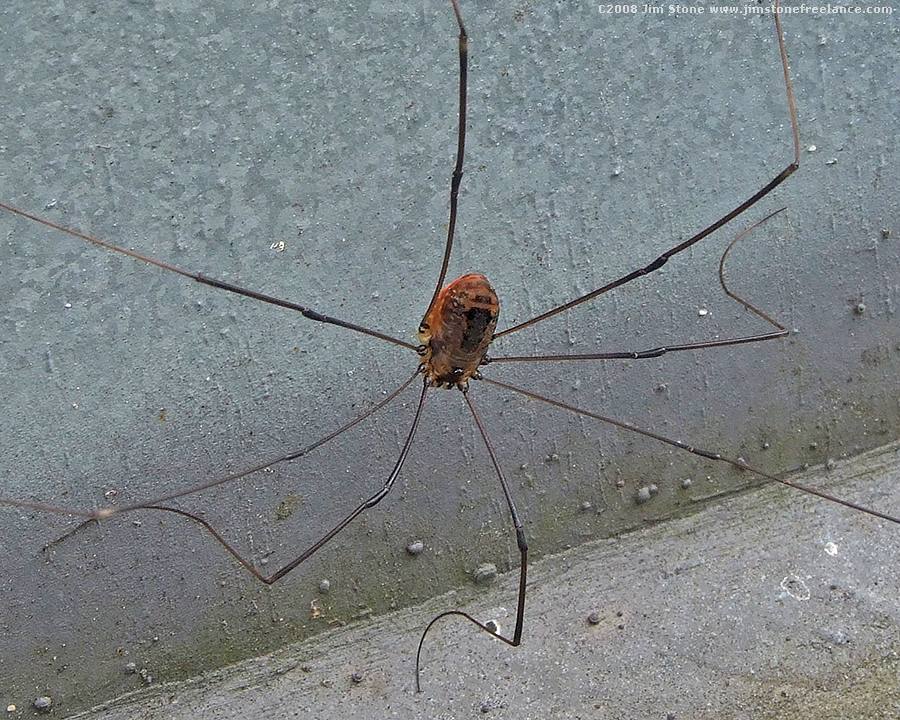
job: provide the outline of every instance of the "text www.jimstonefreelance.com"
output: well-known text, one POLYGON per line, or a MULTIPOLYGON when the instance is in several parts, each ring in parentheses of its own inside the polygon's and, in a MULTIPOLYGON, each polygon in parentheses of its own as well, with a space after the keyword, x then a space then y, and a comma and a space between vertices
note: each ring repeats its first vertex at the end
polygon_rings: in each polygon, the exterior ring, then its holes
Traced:
MULTIPOLYGON (((771 5, 697 5, 641 3, 604 3, 598 5, 598 13, 603 14, 646 14, 675 16, 676 15, 731 15, 744 16, 772 14, 776 9, 771 5)), ((793 6, 782 6, 777 8, 778 14, 787 15, 892 15, 893 5, 813 5, 801 4, 793 6)))

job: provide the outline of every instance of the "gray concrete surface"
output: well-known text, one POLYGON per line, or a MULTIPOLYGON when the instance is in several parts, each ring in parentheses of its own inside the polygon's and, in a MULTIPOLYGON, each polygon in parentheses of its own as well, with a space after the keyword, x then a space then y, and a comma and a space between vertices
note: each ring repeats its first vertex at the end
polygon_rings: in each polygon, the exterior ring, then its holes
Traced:
MULTIPOLYGON (((503 576, 495 588, 478 596, 442 597, 421 607, 341 630, 193 682, 157 688, 84 715, 97 720, 176 720, 180 718, 443 718, 643 720, 767 720, 807 718, 821 720, 892 720, 900 716, 900 540, 895 526, 864 519, 805 497, 798 501, 778 488, 768 488, 726 501, 695 515, 607 541, 591 543, 537 564, 532 578, 525 644, 513 650, 450 621, 426 641, 422 693, 414 694, 413 659, 419 633, 434 613, 465 600, 471 613, 509 625, 516 575, 503 576), (595 612, 599 623, 586 621, 595 612)), ((900 505, 900 444, 823 472, 821 468, 804 479, 859 499, 900 505)))
MULTIPOLYGON (((0 196, 15 204, 181 265, 410 337, 431 291, 446 219, 446 184, 452 160, 456 58, 453 21, 445 4, 208 4, 175 0, 164 3, 5 3, 0 10, 0 196)), ((791 153, 773 34, 769 19, 601 16, 595 4, 465 3, 472 44, 471 132, 454 274, 475 268, 489 274, 503 300, 502 326, 581 293, 644 262, 720 215, 779 171, 791 153)), ((2 493, 74 505, 124 502, 191 484, 304 444, 371 403, 410 372, 415 361, 401 352, 99 252, 32 224, 3 216, 0 248, 0 478, 2 493)), ((883 444, 898 437, 900 230, 897 226, 897 23, 886 16, 793 16, 785 21, 801 114, 804 167, 765 207, 791 209, 736 250, 729 268, 735 285, 799 332, 783 343, 637 363, 494 369, 494 374, 753 461, 774 472, 883 444)), ((193 675, 324 631, 328 621, 309 617, 313 600, 341 622, 421 602, 448 588, 466 586, 480 562, 507 568, 517 562, 500 494, 458 397, 442 394, 431 400, 419 440, 394 495, 303 568, 271 590, 258 587, 209 540, 171 517, 134 516, 87 531, 44 561, 38 548, 71 526, 65 518, 0 510, 0 702, 52 695, 62 715, 134 687, 122 666, 138 658, 161 680, 193 675), (403 550, 414 539, 426 545, 415 559, 403 550)), ((477 388, 538 556, 694 508, 703 498, 741 486, 747 478, 656 445, 477 388), (660 495, 637 508, 635 493, 652 481, 660 495)), ((412 410, 413 396, 313 457, 189 501, 259 563, 284 563, 380 482, 396 455, 412 410)), ((720 296, 713 268, 732 231, 719 234, 665 271, 504 344, 511 351, 642 347, 756 331, 761 326, 720 296)))

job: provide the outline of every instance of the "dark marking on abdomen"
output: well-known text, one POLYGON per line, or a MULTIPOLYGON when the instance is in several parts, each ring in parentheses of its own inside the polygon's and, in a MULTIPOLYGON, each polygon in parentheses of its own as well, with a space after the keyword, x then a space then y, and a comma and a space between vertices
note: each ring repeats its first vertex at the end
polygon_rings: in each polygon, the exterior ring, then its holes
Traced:
POLYGON ((466 352, 474 352, 479 346, 483 340, 487 330, 493 319, 492 313, 488 310, 483 308, 476 307, 470 309, 465 312, 466 325, 461 344, 462 350, 466 352))

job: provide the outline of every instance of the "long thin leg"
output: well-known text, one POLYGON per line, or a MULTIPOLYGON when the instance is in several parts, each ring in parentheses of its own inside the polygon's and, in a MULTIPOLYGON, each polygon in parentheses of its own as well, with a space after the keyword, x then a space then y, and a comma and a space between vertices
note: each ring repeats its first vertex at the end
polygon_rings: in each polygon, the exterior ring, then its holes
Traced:
POLYGON ((667 353, 737 345, 770 340, 784 337, 790 333, 783 325, 755 306, 732 291, 726 283, 724 272, 725 260, 735 244, 755 229, 787 208, 780 208, 742 231, 729 243, 719 260, 718 275, 720 285, 725 293, 748 310, 777 329, 771 332, 736 338, 715 340, 693 343, 660 347, 647 350, 578 354, 527 356, 505 356, 485 358, 482 364, 509 362, 545 362, 586 360, 639 359, 657 358, 667 353))
POLYGON ((673 352, 704 349, 708 348, 738 345, 781 338, 787 335, 788 331, 784 330, 757 335, 678 345, 663 346, 647 350, 557 355, 519 356, 502 356, 485 358, 483 364, 521 362, 546 362, 623 359, 633 360, 655 358, 673 352))
POLYGON ((771 192, 798 168, 800 154, 798 120, 779 12, 779 0, 774 1, 774 16, 789 111, 794 152, 792 161, 774 178, 761 189, 724 216, 688 239, 666 251, 650 263, 580 297, 551 309, 537 316, 495 334, 495 339, 523 329, 577 306, 660 268, 673 256, 689 248, 735 218, 771 192))
POLYGON ((263 302, 299 312, 305 317, 314 321, 338 326, 413 350, 417 349, 415 345, 383 333, 320 313, 302 305, 244 288, 191 271, 179 267, 169 263, 92 236, 75 229, 64 226, 4 203, 0 202, 0 208, 12 214, 38 223, 112 252, 119 253, 206 285, 263 302))
POLYGON ((467 95, 467 74, 468 40, 459 5, 457 0, 451 0, 453 9, 459 29, 458 45, 459 49, 459 97, 457 146, 455 166, 452 175, 450 193, 450 205, 448 229, 443 258, 436 285, 433 295, 425 314, 421 326, 424 330, 424 318, 428 316, 442 288, 447 272, 453 244, 457 215, 458 197, 463 171, 466 129, 467 95))
POLYGON ((241 555, 218 531, 211 523, 196 514, 176 508, 151 504, 133 507, 133 509, 155 510, 173 513, 191 520, 203 527, 219 543, 252 575, 266 585, 271 585, 285 576, 318 551, 359 515, 364 511, 377 505, 391 490, 406 460, 418 427, 427 391, 429 386, 426 381, 423 386, 411 428, 404 443, 397 461, 387 479, 379 490, 363 502, 299 556, 268 576, 264 575, 256 569, 252 562, 241 555))
POLYGON ((419 642, 416 655, 416 691, 421 693, 420 676, 420 660, 422 648, 427 634, 434 624, 443 618, 450 616, 458 616, 466 619, 483 631, 514 647, 520 644, 523 630, 527 572, 527 544, 522 523, 518 513, 507 481, 503 473, 485 427, 470 397, 467 389, 463 389, 464 397, 477 426, 488 452, 493 466, 501 484, 515 530, 517 546, 520 553, 520 567, 515 627, 512 638, 504 637, 495 630, 463 611, 453 610, 441 613, 431 620, 424 630, 419 642))
POLYGON ((578 415, 591 418, 656 440, 705 458, 725 463, 742 470, 746 470, 767 479, 781 484, 887 521, 900 524, 900 518, 844 500, 812 487, 772 475, 749 465, 741 459, 729 458, 718 453, 702 449, 679 440, 672 439, 649 430, 640 428, 630 423, 588 411, 558 400, 503 382, 483 377, 478 377, 484 382, 521 394, 525 396, 574 413, 578 415))
POLYGON ((67 508, 38 502, 16 500, 0 497, 0 505, 36 510, 44 512, 88 518, 50 545, 55 545, 74 534, 86 525, 101 519, 105 519, 121 513, 150 508, 175 499, 238 480, 275 465, 302 457, 349 430, 390 403, 411 384, 415 377, 421 373, 418 369, 414 374, 382 400, 337 429, 309 445, 287 454, 267 460, 250 468, 181 490, 120 507, 109 507, 90 510, 84 509, 67 508))

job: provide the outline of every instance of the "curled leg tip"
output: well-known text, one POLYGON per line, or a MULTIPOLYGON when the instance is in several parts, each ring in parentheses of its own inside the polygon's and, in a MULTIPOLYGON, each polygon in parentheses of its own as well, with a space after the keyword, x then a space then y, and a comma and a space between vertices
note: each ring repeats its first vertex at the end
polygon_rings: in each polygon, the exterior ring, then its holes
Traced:
POLYGON ((97 518, 91 518, 80 523, 72 529, 55 539, 46 544, 42 547, 41 552, 45 554, 59 545, 78 532, 86 526, 97 522, 97 518))

